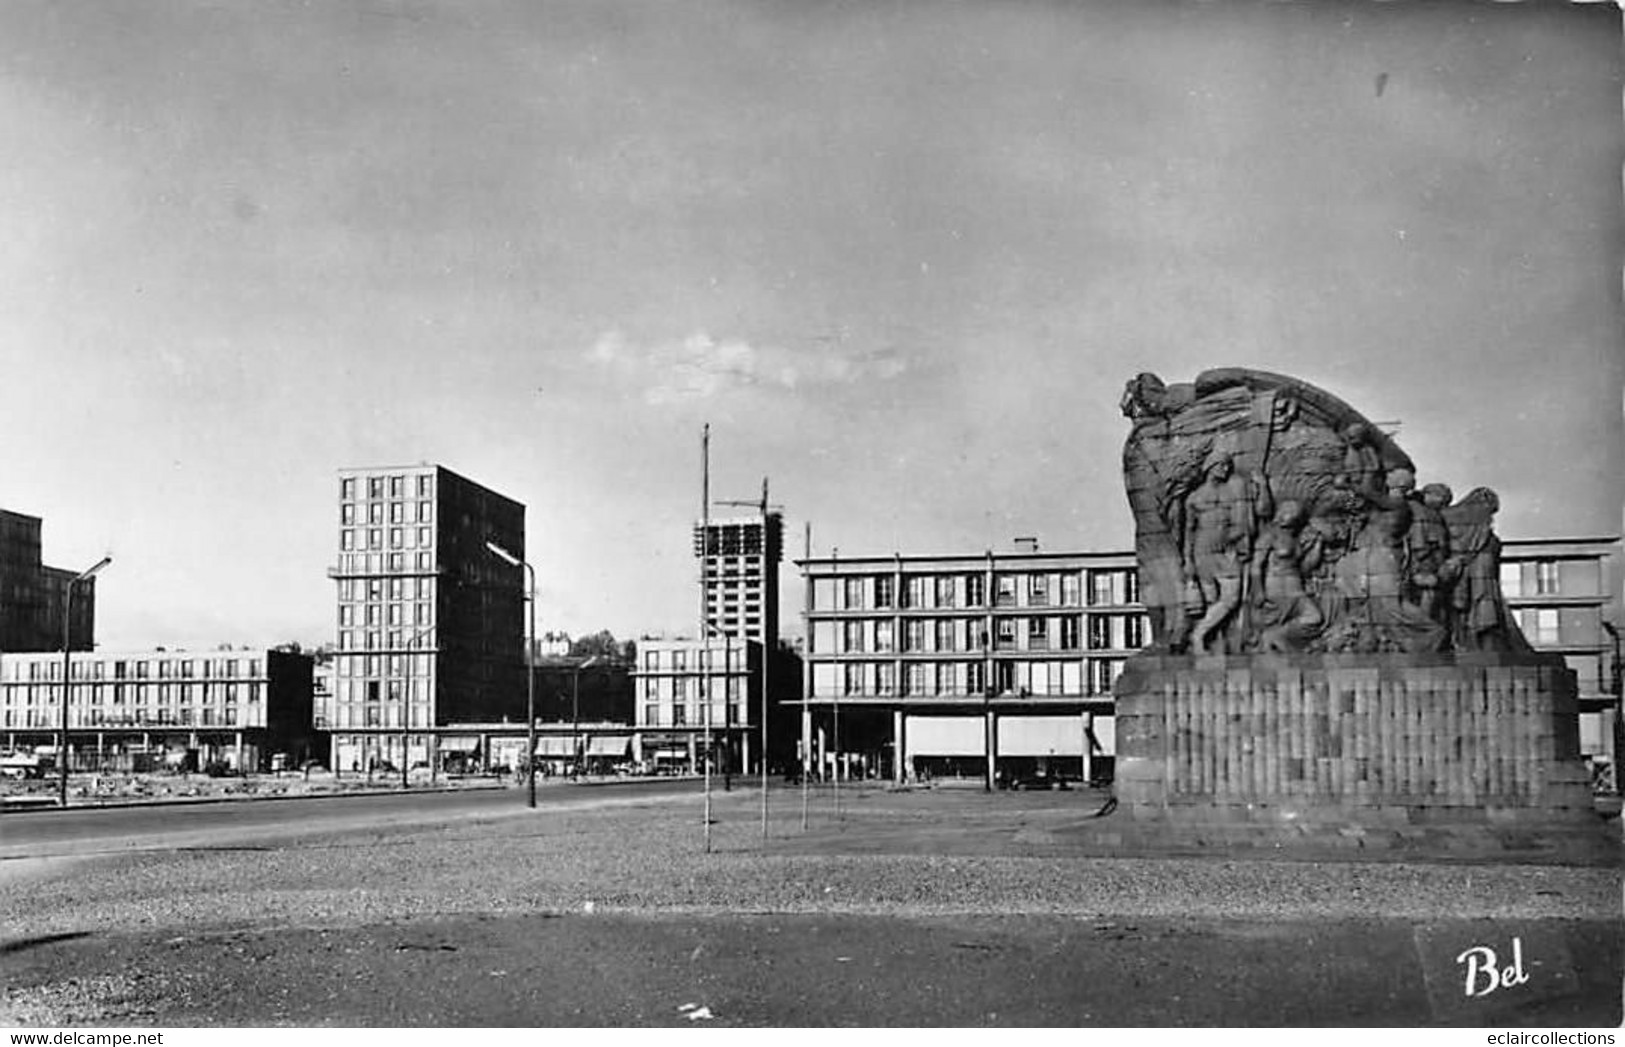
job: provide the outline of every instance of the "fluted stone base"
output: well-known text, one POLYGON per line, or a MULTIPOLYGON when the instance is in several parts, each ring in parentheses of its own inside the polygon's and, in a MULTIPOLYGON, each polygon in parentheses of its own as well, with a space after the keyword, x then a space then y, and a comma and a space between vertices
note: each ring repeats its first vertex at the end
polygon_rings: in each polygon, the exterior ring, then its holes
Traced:
POLYGON ((1116 687, 1117 744, 1116 791, 1120 806, 1137 820, 1196 825, 1241 824, 1342 829, 1352 826, 1472 826, 1596 829, 1599 824, 1580 752, 1575 679, 1560 657, 1548 655, 1428 655, 1142 656, 1131 659, 1116 687))

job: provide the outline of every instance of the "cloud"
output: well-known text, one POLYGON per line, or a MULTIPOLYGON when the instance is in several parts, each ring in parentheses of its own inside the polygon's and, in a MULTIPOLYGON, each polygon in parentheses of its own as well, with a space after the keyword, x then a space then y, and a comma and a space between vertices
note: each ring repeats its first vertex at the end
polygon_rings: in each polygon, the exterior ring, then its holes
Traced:
POLYGON ((793 390, 893 379, 907 370, 907 362, 893 350, 860 350, 843 344, 843 339, 815 343, 817 347, 797 350, 775 345, 756 346, 737 338, 718 339, 701 330, 680 339, 647 343, 632 342, 618 329, 602 333, 587 354, 588 359, 626 379, 642 384, 647 403, 663 404, 706 399, 748 387, 793 390))

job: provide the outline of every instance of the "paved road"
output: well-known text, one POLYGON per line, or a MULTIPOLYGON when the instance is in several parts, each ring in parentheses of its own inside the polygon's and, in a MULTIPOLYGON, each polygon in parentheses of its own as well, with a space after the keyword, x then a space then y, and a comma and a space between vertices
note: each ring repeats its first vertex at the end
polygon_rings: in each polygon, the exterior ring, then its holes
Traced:
MULTIPOLYGON (((180 846, 220 846, 342 831, 348 829, 402 827, 501 817, 526 811, 524 789, 494 788, 436 792, 427 791, 134 806, 110 806, 13 812, 0 816, 0 860, 180 846)), ((687 780, 660 780, 584 785, 549 783, 538 788, 538 806, 545 809, 589 809, 609 804, 638 802, 700 791, 699 783, 687 780)))

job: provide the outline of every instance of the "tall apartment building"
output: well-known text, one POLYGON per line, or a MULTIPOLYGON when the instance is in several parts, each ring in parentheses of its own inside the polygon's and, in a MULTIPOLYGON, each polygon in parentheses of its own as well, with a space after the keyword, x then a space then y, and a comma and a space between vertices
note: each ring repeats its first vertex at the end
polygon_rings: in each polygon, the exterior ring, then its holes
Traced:
POLYGON ((893 777, 1019 774, 1041 759, 1049 770, 1078 778, 1107 774, 1114 747, 1111 688, 1126 658, 1150 639, 1132 553, 987 552, 979 556, 826 558, 797 561, 806 582, 806 640, 801 742, 817 772, 893 777))
POLYGON ((339 472, 338 562, 329 572, 337 587, 337 639, 333 668, 331 759, 336 770, 364 769, 377 764, 435 765, 439 758, 438 730, 451 723, 523 721, 526 713, 524 666, 526 575, 522 568, 505 563, 486 547, 490 541, 522 560, 525 555, 524 506, 437 464, 410 467, 349 469, 339 472))
MULTIPOLYGON (((46 566, 42 563, 41 518, 0 509, 0 652, 61 651, 63 635, 63 615, 68 585, 79 572, 46 566)), ((75 585, 69 627, 69 647, 74 650, 90 650, 94 645, 95 578, 89 578, 75 585)))
MULTIPOLYGON (((312 657, 274 650, 227 650, 200 652, 156 649, 114 652, 76 652, 70 655, 69 766, 75 770, 144 771, 187 766, 200 770, 217 761, 237 770, 269 769, 271 754, 284 753, 290 767, 309 756, 312 733, 312 657)), ((0 654, 0 717, 7 746, 55 749, 62 715, 62 655, 56 653, 0 654)))
MULTIPOLYGON (((1151 640, 1137 592, 1135 560, 1131 552, 1045 554, 1027 551, 978 556, 837 558, 799 560, 806 586, 807 649, 802 724, 803 745, 820 773, 856 773, 859 767, 901 779, 906 774, 982 777, 992 768, 1020 773, 1023 762, 1043 757, 1067 774, 1102 776, 1116 747, 1111 686, 1127 657, 1151 640)), ((1617 641, 1607 626, 1619 627, 1620 545, 1618 538, 1510 540, 1503 543, 1501 586, 1524 632, 1536 649, 1561 653, 1578 677, 1582 751, 1599 768, 1617 769, 1620 702, 1617 641)))
POLYGON ((1502 543, 1501 589, 1526 638, 1538 649, 1562 654, 1577 678, 1580 710, 1581 749, 1593 762, 1602 784, 1617 791, 1619 784, 1620 675, 1618 639, 1621 574, 1620 541, 1616 538, 1506 540, 1502 543))
POLYGON ((778 512, 770 511, 753 515, 711 520, 694 526, 694 551, 696 558, 704 557, 703 582, 707 621, 718 635, 737 636, 760 644, 771 650, 777 643, 779 632, 779 595, 778 572, 782 557, 783 535, 782 515, 778 512))

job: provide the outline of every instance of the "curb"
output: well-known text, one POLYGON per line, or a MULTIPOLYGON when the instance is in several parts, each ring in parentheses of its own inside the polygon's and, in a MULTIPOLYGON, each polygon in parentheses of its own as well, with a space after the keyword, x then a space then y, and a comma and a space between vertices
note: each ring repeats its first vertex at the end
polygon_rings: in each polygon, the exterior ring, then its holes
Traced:
POLYGON ((233 803, 380 797, 385 796, 485 792, 509 789, 504 783, 456 787, 427 787, 404 790, 362 789, 350 791, 325 792, 296 795, 236 795, 201 797, 175 797, 159 799, 88 801, 71 804, 65 809, 53 801, 40 804, 0 803, 0 814, 15 814, 45 811, 52 812, 174 806, 212 805, 233 803))

